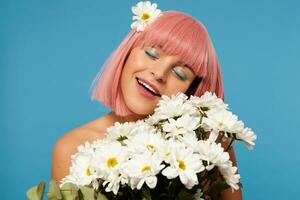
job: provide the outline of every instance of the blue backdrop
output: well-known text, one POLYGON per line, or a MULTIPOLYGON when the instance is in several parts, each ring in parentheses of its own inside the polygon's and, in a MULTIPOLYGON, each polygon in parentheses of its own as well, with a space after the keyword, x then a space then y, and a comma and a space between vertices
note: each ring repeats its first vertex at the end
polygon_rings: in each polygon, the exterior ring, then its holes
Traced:
MULTIPOLYGON (((130 29, 132 15, 131 7, 139 1, 105 1, 53 0, 43 1, 1 0, 0 7, 0 85, 1 90, 0 105, 0 128, 1 140, 0 149, 1 153, 0 162, 0 193, 1 199, 25 199, 25 191, 42 180, 49 181, 50 177, 52 148, 56 140, 65 133, 105 114, 109 110, 97 102, 90 100, 89 88, 100 67, 109 55, 114 50, 130 29)), ((245 200, 280 199, 294 199, 299 195, 300 175, 298 170, 300 163, 298 153, 300 149, 298 133, 300 97, 298 85, 299 77, 300 16, 299 12, 300 2, 295 0, 277 1, 266 0, 245 2, 237 1, 176 1, 156 0, 161 10, 177 10, 186 12, 203 22, 208 29, 220 60, 225 90, 225 98, 231 110, 241 118, 247 126, 252 128, 258 137, 254 151, 250 151, 243 145, 236 145, 236 153, 242 182, 244 186, 243 194, 245 200)))

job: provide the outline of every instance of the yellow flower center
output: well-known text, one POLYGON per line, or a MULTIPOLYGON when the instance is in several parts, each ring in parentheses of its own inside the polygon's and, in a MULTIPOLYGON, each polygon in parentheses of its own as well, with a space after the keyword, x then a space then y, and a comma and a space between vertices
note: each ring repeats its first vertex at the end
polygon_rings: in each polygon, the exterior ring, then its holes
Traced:
POLYGON ((143 13, 142 17, 141 18, 142 20, 146 20, 150 18, 150 15, 147 13, 143 13))
POLYGON ((91 176, 91 173, 89 169, 86 169, 86 174, 87 176, 91 176))
POLYGON ((148 144, 147 147, 147 148, 149 151, 153 150, 154 146, 152 144, 148 144))
POLYGON ((150 171, 151 170, 151 166, 147 165, 145 165, 141 170, 141 172, 150 171))
POLYGON ((222 122, 221 120, 219 123, 219 126, 223 126, 224 124, 223 120, 222 122))
POLYGON ((112 157, 108 159, 106 163, 108 168, 112 168, 116 166, 118 163, 116 158, 114 157, 112 157))
POLYGON ((177 161, 179 164, 179 168, 182 168, 180 169, 185 170, 186 169, 186 165, 185 165, 184 161, 180 160, 177 160, 177 161))
POLYGON ((165 152, 165 156, 169 156, 170 154, 170 152, 165 152))

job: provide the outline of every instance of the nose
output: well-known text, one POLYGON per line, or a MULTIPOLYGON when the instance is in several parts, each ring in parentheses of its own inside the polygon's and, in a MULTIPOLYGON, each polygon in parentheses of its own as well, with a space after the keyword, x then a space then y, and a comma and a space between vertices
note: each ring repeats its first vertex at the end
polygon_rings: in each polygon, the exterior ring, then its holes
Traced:
POLYGON ((153 76, 154 76, 155 80, 156 80, 161 83, 165 83, 167 79, 169 68, 170 70, 170 63, 166 62, 160 62, 156 65, 152 67, 151 67, 150 71, 153 76))
POLYGON ((161 83, 165 83, 166 81, 166 79, 162 76, 152 71, 151 74, 154 76, 155 80, 156 80, 161 83))

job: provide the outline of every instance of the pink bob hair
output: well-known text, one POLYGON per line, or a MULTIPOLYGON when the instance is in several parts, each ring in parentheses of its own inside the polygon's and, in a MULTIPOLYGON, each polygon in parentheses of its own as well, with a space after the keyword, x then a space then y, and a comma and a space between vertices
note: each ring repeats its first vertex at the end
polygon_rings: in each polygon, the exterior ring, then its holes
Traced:
POLYGON ((92 100, 96 99, 114 111, 116 115, 125 116, 132 113, 126 105, 124 101, 120 85, 120 79, 123 67, 129 54, 133 48, 145 45, 159 45, 167 55, 176 55, 183 61, 192 67, 198 77, 202 77, 196 83, 192 83, 188 91, 193 91, 189 95, 201 96, 206 91, 214 92, 218 97, 224 99, 223 87, 221 73, 217 56, 214 47, 206 29, 203 24, 185 13, 176 11, 164 11, 162 16, 158 17, 155 21, 146 27, 144 31, 138 32, 135 30, 131 30, 118 47, 108 58, 97 75, 94 79, 91 87, 92 91, 91 98, 92 100))

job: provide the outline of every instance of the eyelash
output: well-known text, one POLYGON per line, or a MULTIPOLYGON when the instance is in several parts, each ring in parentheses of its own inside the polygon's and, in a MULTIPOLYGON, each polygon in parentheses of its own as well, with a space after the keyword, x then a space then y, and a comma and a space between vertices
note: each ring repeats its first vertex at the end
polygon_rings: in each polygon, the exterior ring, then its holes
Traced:
POLYGON ((159 59, 158 57, 153 54, 153 53, 148 50, 145 50, 146 54, 152 58, 159 59))
MULTIPOLYGON (((178 77, 182 80, 186 80, 187 79, 185 75, 182 73, 173 68, 172 70, 176 75, 178 77)), ((158 57, 151 52, 147 50, 145 50, 145 53, 150 57, 153 59, 160 59, 158 57)))

